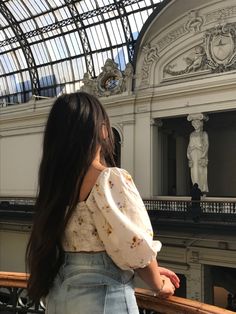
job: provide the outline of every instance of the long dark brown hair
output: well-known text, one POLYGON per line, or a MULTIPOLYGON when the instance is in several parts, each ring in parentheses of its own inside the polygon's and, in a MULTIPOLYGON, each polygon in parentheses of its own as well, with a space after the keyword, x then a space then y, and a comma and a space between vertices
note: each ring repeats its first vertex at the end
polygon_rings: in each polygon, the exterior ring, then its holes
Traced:
POLYGON ((62 244, 62 239, 66 225, 75 207, 79 201, 79 195, 82 182, 88 169, 95 157, 97 150, 100 144, 104 160, 107 160, 110 165, 114 165, 113 152, 114 148, 112 132, 110 126, 108 117, 103 107, 96 97, 83 92, 66 94, 59 97, 55 102, 50 112, 46 126, 44 137, 42 158, 39 170, 39 189, 35 207, 35 212, 33 225, 31 234, 26 251, 26 264, 30 273, 28 284, 28 295, 32 300, 37 301, 42 297, 47 295, 53 284, 54 279, 62 263, 63 255, 62 244), (101 137, 101 127, 105 122, 108 132, 108 137, 105 141, 101 137))

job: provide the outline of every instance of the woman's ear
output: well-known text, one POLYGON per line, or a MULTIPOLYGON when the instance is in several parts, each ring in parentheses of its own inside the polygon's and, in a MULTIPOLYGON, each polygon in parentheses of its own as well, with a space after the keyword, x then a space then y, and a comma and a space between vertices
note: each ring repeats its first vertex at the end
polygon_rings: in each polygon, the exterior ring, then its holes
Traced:
POLYGON ((104 122, 102 125, 101 133, 101 137, 103 141, 104 140, 108 138, 108 131, 106 126, 104 122))

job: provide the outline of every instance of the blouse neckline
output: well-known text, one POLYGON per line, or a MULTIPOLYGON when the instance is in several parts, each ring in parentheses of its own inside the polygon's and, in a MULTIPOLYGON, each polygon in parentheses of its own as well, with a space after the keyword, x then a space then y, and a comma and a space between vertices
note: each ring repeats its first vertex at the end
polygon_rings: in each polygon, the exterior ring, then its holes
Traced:
POLYGON ((113 169, 117 167, 107 167, 102 170, 101 171, 96 180, 93 186, 88 195, 84 201, 80 201, 78 204, 78 205, 82 204, 86 204, 87 201, 92 193, 92 192, 94 189, 96 185, 100 179, 100 178, 104 172, 105 173, 108 169, 113 169))

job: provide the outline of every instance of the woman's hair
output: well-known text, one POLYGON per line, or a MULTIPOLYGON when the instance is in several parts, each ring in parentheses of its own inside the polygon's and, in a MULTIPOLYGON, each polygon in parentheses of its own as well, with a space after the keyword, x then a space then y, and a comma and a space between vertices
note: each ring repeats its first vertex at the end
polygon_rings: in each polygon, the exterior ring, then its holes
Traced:
POLYGON ((26 251, 26 261, 30 274, 28 285, 28 295, 32 300, 37 301, 43 296, 47 295, 53 283, 55 277, 63 260, 62 239, 66 225, 75 207, 79 201, 80 188, 85 175, 88 169, 95 157, 99 144, 101 148, 102 159, 109 165, 114 165, 113 152, 113 138, 107 114, 97 98, 84 92, 61 95, 55 102, 50 112, 46 126, 44 137, 42 158, 39 170, 39 190, 36 202, 33 227, 26 251), (104 122, 107 128, 108 136, 106 140, 102 139, 101 134, 101 129, 104 122))

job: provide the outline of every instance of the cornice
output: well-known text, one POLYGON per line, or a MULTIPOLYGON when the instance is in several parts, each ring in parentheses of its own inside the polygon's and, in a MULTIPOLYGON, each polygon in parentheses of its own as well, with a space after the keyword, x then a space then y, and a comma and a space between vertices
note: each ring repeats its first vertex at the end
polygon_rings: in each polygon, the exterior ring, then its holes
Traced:
MULTIPOLYGON (((151 98, 153 101, 153 98, 160 99, 165 98, 172 98, 178 96, 187 96, 209 92, 213 93, 214 92, 236 90, 235 72, 233 76, 231 73, 228 77, 223 80, 215 79, 208 79, 206 78, 193 81, 183 82, 167 85, 161 84, 157 86, 149 88, 145 91, 137 91, 137 97, 138 101, 151 98)), ((236 92, 235 95, 236 97, 236 92)))

